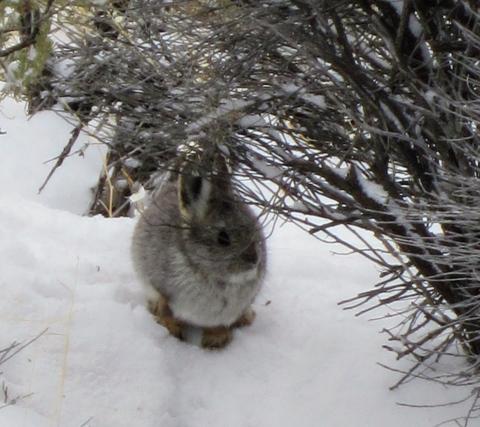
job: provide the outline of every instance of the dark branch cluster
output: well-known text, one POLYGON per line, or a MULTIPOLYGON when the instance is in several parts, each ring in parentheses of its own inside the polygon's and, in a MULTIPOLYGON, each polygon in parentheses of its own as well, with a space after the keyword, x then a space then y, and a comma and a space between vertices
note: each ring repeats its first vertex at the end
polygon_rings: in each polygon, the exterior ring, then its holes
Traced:
POLYGON ((480 282, 479 139, 477 127, 480 115, 480 10, 476 1, 429 0, 319 1, 304 0, 163 2, 150 0, 133 0, 105 6, 99 16, 98 10, 80 27, 68 30, 68 43, 57 46, 51 67, 56 70, 50 94, 59 106, 77 114, 81 122, 93 124, 102 131, 96 133, 112 149, 112 167, 127 168, 132 181, 146 183, 157 170, 173 166, 179 145, 193 139, 227 153, 236 167, 239 191, 251 202, 290 219, 320 237, 325 235, 368 257, 383 269, 381 283, 349 302, 352 306, 400 304, 398 326, 387 331, 397 357, 412 356, 419 362, 415 369, 443 354, 450 354, 454 343, 460 344, 474 361, 469 374, 474 372, 480 352, 480 282), (355 240, 342 240, 336 232, 338 225, 348 226, 355 240), (373 233, 379 244, 368 243, 361 231, 373 233))

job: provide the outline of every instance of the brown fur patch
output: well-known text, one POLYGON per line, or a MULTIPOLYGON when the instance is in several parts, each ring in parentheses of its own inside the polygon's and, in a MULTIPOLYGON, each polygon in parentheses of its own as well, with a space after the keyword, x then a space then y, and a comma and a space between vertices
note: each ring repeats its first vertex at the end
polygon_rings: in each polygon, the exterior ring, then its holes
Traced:
POLYGON ((252 324, 256 316, 256 314, 254 310, 250 307, 248 307, 237 321, 233 323, 232 328, 239 328, 248 326, 252 324))
POLYGON ((184 323, 178 320, 174 317, 166 299, 162 296, 159 296, 158 300, 154 301, 149 301, 148 304, 149 311, 155 316, 156 321, 167 329, 169 333, 179 339, 183 340, 184 336, 184 323))
POLYGON ((203 348, 217 349, 225 347, 232 339, 232 334, 231 329, 226 327, 220 326, 221 327, 209 328, 204 328, 202 338, 201 344, 203 348))

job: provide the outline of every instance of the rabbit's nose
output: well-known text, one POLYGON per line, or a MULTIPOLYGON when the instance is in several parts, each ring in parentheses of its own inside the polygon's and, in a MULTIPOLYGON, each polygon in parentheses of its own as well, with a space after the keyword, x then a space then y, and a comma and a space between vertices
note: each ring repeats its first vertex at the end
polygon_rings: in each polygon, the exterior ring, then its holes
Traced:
POLYGON ((242 254, 242 259, 246 262, 252 264, 256 264, 258 261, 258 256, 255 243, 253 241, 242 254))

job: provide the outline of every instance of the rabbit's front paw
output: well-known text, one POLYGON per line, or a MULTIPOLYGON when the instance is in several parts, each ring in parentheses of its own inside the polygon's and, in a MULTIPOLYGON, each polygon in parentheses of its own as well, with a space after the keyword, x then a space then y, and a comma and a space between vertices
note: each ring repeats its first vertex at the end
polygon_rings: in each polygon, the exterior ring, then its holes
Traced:
POLYGON ((160 319, 158 318, 157 317, 157 321, 168 330, 170 334, 177 338, 181 340, 184 340, 184 327, 183 323, 172 317, 164 317, 160 319))
POLYGON ((232 333, 230 329, 226 327, 216 327, 214 328, 204 328, 202 338, 201 344, 203 348, 217 349, 225 347, 232 339, 232 333))
POLYGON ((148 308, 150 312, 154 315, 155 319, 159 324, 163 326, 168 330, 170 334, 179 339, 184 340, 184 329, 185 325, 180 321, 175 318, 172 313, 165 298, 160 296, 156 301, 150 300, 148 303, 148 308))

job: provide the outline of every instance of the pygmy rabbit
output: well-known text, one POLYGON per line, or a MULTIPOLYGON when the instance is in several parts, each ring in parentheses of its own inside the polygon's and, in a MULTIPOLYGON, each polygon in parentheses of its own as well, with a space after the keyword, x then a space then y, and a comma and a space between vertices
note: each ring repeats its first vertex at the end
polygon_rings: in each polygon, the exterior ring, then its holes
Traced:
POLYGON ((170 172, 156 192, 150 205, 143 213, 138 222, 133 235, 132 254, 135 268, 148 291, 149 309, 169 332, 180 339, 184 338, 185 328, 192 326, 202 328, 202 347, 217 348, 225 346, 231 339, 233 327, 249 325, 254 320, 254 313, 250 306, 259 290, 265 274, 266 262, 265 241, 261 226, 250 208, 239 200, 233 189, 230 172, 223 154, 209 155, 204 155, 196 162, 184 160, 176 172, 170 172))

